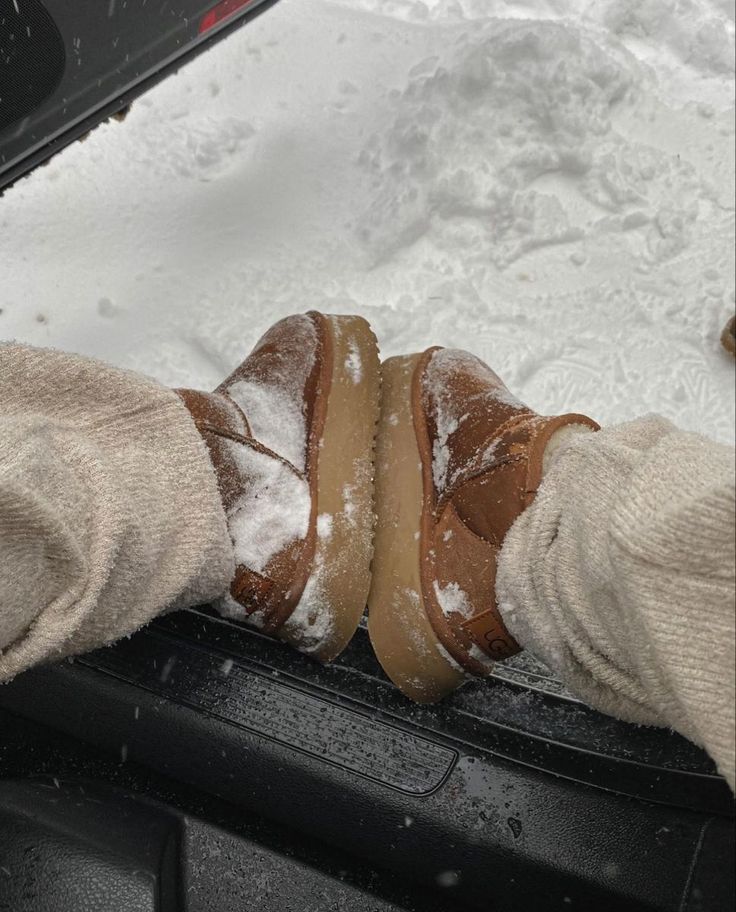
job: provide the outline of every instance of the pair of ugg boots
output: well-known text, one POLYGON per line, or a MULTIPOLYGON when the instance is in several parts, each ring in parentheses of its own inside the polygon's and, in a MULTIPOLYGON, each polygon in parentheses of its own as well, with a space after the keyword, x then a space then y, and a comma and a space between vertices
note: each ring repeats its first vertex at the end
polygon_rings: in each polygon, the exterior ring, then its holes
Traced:
POLYGON ((367 322, 358 316, 337 317, 312 312, 283 319, 266 333, 249 357, 212 393, 178 390, 209 449, 234 546, 236 571, 228 596, 220 604, 220 609, 325 661, 335 658, 350 641, 367 604, 370 639, 386 673, 406 695, 420 702, 435 701, 459 685, 466 675, 485 676, 494 662, 520 650, 498 611, 495 593, 497 558, 507 531, 533 499, 542 478, 546 446, 568 428, 598 429, 594 421, 581 415, 541 417, 516 400, 491 369, 467 352, 437 348, 380 363, 376 340, 367 322))

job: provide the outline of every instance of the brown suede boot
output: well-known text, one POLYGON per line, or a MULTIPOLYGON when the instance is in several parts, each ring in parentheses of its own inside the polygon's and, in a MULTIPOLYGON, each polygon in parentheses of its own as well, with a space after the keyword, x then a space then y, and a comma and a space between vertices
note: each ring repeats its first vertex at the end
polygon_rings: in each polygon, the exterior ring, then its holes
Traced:
POLYGON ((178 390, 207 445, 216 472, 235 552, 236 572, 229 595, 216 607, 325 661, 334 658, 350 640, 364 610, 369 588, 373 530, 373 453, 380 387, 380 368, 376 340, 367 322, 359 317, 326 316, 313 312, 283 319, 268 331, 245 361, 212 393, 178 390))
POLYGON ((460 685, 467 675, 486 676, 493 662, 513 655, 520 648, 508 632, 497 609, 495 593, 496 561, 506 533, 520 513, 531 503, 541 480, 545 448, 555 431, 574 424, 597 430, 598 425, 583 415, 540 417, 514 398, 494 372, 475 357, 459 350, 431 349, 421 354, 389 359, 383 366, 383 401, 376 452, 376 498, 378 518, 368 624, 373 647, 386 673, 406 695, 420 702, 433 702, 460 685))

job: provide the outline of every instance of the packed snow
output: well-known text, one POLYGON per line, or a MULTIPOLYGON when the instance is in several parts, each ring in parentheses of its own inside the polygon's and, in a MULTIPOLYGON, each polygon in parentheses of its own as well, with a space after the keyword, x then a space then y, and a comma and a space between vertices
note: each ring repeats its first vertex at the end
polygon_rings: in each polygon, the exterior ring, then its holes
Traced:
POLYGON ((466 618, 472 618, 475 613, 474 609, 467 595, 460 587, 458 583, 452 581, 443 587, 435 580, 434 583, 434 589, 437 600, 443 613, 446 617, 450 618, 454 615, 458 614, 466 618))
POLYGON ((222 443, 232 462, 250 482, 228 510, 228 528, 234 544, 235 563, 258 573, 265 573, 271 560, 289 544, 305 538, 309 529, 311 498, 308 482, 288 465, 270 455, 240 443, 223 439, 222 443))
POLYGON ((7 191, 0 201, 0 337, 78 351, 149 373, 167 384, 213 388, 242 359, 270 323, 294 311, 360 312, 373 322, 385 355, 419 350, 433 344, 470 349, 489 363, 514 393, 540 411, 576 410, 610 424, 651 410, 722 440, 734 439, 733 362, 719 349, 719 332, 734 307, 733 0, 282 0, 277 6, 135 102, 125 122, 110 122, 7 191))

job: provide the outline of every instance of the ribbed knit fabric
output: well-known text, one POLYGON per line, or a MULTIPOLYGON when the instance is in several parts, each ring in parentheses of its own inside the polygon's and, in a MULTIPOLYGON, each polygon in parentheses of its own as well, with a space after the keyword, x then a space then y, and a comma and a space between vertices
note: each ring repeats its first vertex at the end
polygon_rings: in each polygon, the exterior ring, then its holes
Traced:
POLYGON ((79 356, 15 345, 0 345, 0 680, 6 680, 34 664, 89 650, 127 635, 168 608, 204 602, 226 591, 234 571, 232 549, 214 473, 204 444, 179 396, 150 380, 79 356))
POLYGON ((735 665, 735 449, 678 430, 666 420, 652 416, 592 434, 572 435, 556 452, 533 505, 521 515, 505 539, 500 558, 496 592, 504 619, 516 640, 551 666, 573 692, 599 710, 634 722, 671 727, 705 748, 734 789, 735 665))

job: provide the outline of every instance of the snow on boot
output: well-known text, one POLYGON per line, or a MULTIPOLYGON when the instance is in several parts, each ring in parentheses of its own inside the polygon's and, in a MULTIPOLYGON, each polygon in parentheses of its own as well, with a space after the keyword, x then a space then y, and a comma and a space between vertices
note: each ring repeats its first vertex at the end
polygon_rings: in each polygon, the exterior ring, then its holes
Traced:
POLYGON ((373 454, 380 388, 380 365, 375 337, 366 321, 357 316, 328 316, 314 312, 284 318, 266 333, 246 360, 212 393, 178 390, 208 447, 215 469, 235 551, 236 573, 228 595, 215 606, 224 614, 239 619, 326 662, 337 656, 350 641, 365 608, 370 581, 373 529, 373 454))
POLYGON ((495 662, 517 653, 520 648, 504 626, 495 598, 496 561, 505 535, 521 512, 531 503, 542 478, 544 450, 555 431, 574 424, 597 430, 595 422, 582 415, 540 417, 514 398, 494 372, 473 355, 457 350, 431 349, 421 354, 389 359, 383 366, 383 402, 376 449, 376 503, 378 516, 368 622, 373 647, 386 673, 406 695, 419 702, 435 702, 461 684, 467 675, 485 676, 495 662))

